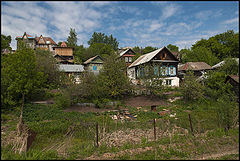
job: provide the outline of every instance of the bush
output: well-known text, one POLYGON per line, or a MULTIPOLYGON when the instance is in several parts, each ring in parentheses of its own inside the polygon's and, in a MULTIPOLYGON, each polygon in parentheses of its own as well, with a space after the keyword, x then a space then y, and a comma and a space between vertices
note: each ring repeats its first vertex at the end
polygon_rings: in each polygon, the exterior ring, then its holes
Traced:
POLYGON ((236 102, 236 98, 232 95, 234 94, 224 94, 224 95, 220 97, 217 101, 217 113, 219 122, 219 126, 225 129, 225 130, 229 130, 231 128, 235 126, 238 121, 238 116, 239 110, 238 106, 236 102))
POLYGON ((186 101, 184 102, 189 102, 196 101, 203 98, 204 91, 204 87, 201 83, 197 81, 195 76, 194 76, 192 72, 187 72, 187 73, 184 79, 183 86, 181 87, 181 91, 183 98, 186 101))
POLYGON ((54 100, 55 102, 55 106, 61 109, 63 109, 67 108, 71 106, 71 98, 69 93, 65 91, 59 95, 55 96, 54 100))

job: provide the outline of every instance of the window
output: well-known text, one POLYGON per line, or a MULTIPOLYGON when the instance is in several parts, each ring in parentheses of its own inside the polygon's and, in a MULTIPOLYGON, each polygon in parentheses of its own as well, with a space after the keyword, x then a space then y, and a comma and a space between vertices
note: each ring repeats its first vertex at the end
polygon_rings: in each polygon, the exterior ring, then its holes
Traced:
POLYGON ((176 70, 175 66, 171 65, 169 68, 169 75, 172 76, 176 75, 176 70))
POLYGON ((166 79, 166 85, 172 85, 172 80, 168 79, 167 81, 166 79))
POLYGON ((126 63, 131 62, 132 62, 132 57, 125 57, 125 61, 126 63))
POLYGON ((161 74, 163 75, 167 75, 168 74, 167 71, 167 67, 166 66, 162 66, 161 69, 161 74))
POLYGON ((97 66, 93 66, 93 70, 97 70, 97 66))
POLYGON ((132 57, 129 57, 129 62, 132 62, 132 57))

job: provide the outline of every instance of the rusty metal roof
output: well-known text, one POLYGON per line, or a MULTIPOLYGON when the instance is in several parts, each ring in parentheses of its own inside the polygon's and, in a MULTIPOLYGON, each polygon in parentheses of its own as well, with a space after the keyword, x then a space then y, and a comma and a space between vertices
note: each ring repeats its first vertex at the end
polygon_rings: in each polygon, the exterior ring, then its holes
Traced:
POLYGON ((207 70, 212 69, 212 67, 206 63, 204 62, 188 62, 178 68, 179 71, 191 70, 195 71, 202 70, 207 70))

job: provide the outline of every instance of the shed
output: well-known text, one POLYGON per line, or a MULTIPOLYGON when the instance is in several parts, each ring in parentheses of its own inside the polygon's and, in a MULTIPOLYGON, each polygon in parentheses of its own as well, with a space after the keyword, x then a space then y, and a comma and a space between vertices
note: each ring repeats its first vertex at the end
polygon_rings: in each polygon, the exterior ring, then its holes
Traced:
POLYGON ((236 94, 238 98, 238 103, 239 101, 239 75, 228 75, 226 78, 225 83, 229 82, 233 87, 233 89, 236 94))
POLYGON ((72 82, 73 81, 76 83, 80 83, 80 79, 79 78, 81 73, 84 72, 84 66, 82 65, 77 65, 73 64, 75 65, 65 64, 59 64, 59 70, 65 73, 70 77, 74 76, 73 77, 73 78, 72 82))
POLYGON ((90 58, 83 63, 84 67, 85 70, 88 71, 92 72, 96 74, 98 74, 101 69, 102 69, 103 65, 103 58, 101 56, 97 55, 95 56, 90 58))

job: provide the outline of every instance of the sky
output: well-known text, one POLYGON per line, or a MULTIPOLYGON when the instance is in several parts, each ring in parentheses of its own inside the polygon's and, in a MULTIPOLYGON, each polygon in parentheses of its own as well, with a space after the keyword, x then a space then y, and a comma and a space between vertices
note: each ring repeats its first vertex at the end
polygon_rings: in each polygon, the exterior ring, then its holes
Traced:
POLYGON ((91 37, 94 32, 100 32, 106 35, 115 37, 119 43, 119 47, 133 47, 137 46, 142 47, 151 46, 160 48, 169 44, 176 45, 180 49, 189 48, 197 41, 203 39, 207 39, 212 36, 231 30, 235 32, 239 32, 239 1, 1 1, 1 34, 7 35, 11 35, 12 39, 11 48, 16 50, 16 36, 22 36, 25 32, 33 36, 38 36, 51 37, 57 43, 61 41, 67 41, 71 27, 76 30, 78 40, 76 44, 86 47, 90 46, 86 43, 91 37))

